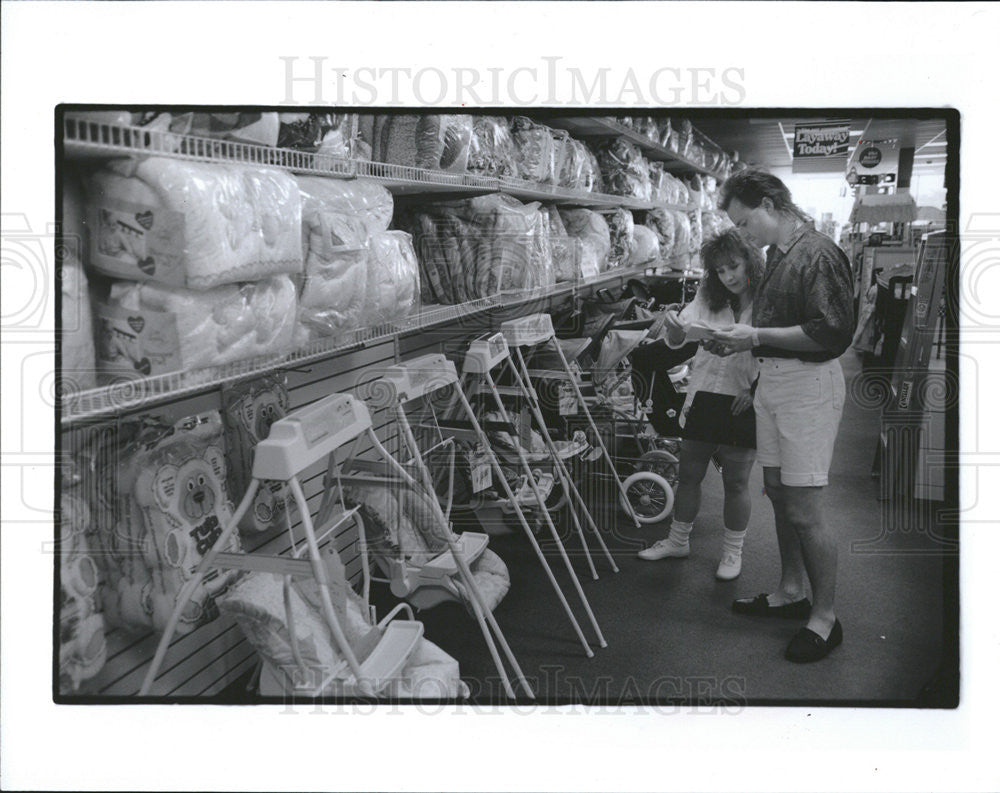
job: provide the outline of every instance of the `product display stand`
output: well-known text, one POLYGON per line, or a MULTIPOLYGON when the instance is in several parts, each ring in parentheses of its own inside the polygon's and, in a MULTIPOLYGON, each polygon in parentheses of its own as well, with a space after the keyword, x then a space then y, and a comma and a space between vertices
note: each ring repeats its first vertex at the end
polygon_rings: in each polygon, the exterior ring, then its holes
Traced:
MULTIPOLYGON (((501 331, 513 352, 510 369, 519 389, 527 395, 529 405, 568 497, 570 513, 582 539, 583 533, 573 505, 574 498, 615 573, 619 571, 587 506, 559 453, 545 424, 538 396, 532 383, 529 371, 520 348, 524 346, 535 346, 551 340, 558 347, 550 317, 546 314, 538 314, 502 323, 501 331)), ((588 409, 586 415, 604 455, 611 463, 588 409)), ((584 548, 594 579, 598 577, 584 540, 584 548)), ((567 362, 565 366, 566 377, 573 378, 567 362)), ((582 404, 582 396, 575 386, 576 399, 582 404)), ((560 350, 560 360, 566 361, 560 350)), ((634 512, 628 509, 634 520, 634 512)))
MULTIPOLYGON (((509 350, 503 335, 498 333, 488 338, 474 341, 467 352, 463 366, 463 376, 477 377, 487 385, 503 421, 510 425, 510 420, 491 372, 509 360, 509 350)), ((498 460, 488 441, 463 390, 459 387, 458 392, 464 409, 489 456, 493 470, 513 508, 561 603, 590 657, 592 653, 584 640, 580 629, 523 513, 519 499, 511 490, 503 474, 498 460)), ((533 503, 537 508, 550 533, 602 648, 608 646, 559 536, 536 477, 521 445, 516 443, 516 451, 523 475, 533 498, 533 503)))
POLYGON ((217 567, 274 573, 285 576, 285 606, 293 652, 305 680, 309 677, 298 652, 288 593, 292 575, 309 574, 313 575, 319 587, 321 609, 343 662, 310 692, 316 697, 337 680, 336 692, 345 695, 375 696, 389 685, 402 668, 423 634, 423 624, 412 620, 392 620, 398 609, 375 627, 379 632, 377 643, 365 659, 360 661, 345 637, 334 603, 344 600, 331 595, 331 588, 343 594, 347 585, 336 553, 321 555, 319 544, 357 511, 346 509, 318 536, 298 477, 302 472, 325 457, 333 457, 339 447, 365 434, 380 449, 365 405, 348 394, 333 394, 312 405, 295 411, 272 425, 268 437, 258 443, 255 450, 251 482, 232 519, 199 564, 193 576, 182 588, 139 693, 146 696, 158 674, 184 608, 210 568, 217 567), (301 552, 292 535, 293 551, 292 557, 272 557, 248 554, 219 553, 253 502, 262 480, 283 481, 289 486, 302 521, 305 545, 301 552), (308 561, 298 558, 303 551, 308 551, 308 561))
MULTIPOLYGON (((394 409, 398 426, 432 508, 434 518, 443 528, 450 552, 446 567, 454 567, 455 574, 469 595, 466 599, 475 616, 508 696, 514 698, 513 688, 495 647, 498 643, 527 696, 533 699, 534 695, 492 612, 487 606, 469 567, 469 550, 473 543, 461 543, 453 533, 438 500, 431 475, 416 440, 405 408, 408 403, 420 400, 440 389, 451 387, 457 390, 458 376, 454 364, 438 353, 415 358, 406 363, 388 367, 380 380, 373 384, 372 393, 389 396, 389 403, 394 409)), ((399 461, 390 455, 379 442, 377 449, 408 487, 421 487, 399 461)))

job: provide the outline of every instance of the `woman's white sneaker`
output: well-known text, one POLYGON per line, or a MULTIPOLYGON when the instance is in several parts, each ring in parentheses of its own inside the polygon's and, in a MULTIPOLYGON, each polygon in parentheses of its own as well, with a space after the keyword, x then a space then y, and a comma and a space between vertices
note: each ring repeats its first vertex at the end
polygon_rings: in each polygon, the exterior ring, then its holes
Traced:
POLYGON ((741 553, 726 553, 723 557, 718 567, 716 574, 717 579, 726 581, 735 579, 741 574, 741 553))
POLYGON ((648 548, 641 551, 637 554, 640 559, 654 561, 670 557, 677 558, 684 558, 690 556, 690 550, 688 542, 682 545, 676 543, 669 538, 658 541, 648 548))

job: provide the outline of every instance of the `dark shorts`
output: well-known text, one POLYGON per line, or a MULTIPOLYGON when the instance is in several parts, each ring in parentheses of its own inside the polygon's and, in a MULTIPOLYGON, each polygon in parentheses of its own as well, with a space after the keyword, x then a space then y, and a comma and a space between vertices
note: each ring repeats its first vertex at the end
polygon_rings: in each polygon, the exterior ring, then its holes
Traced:
POLYGON ((732 413, 733 396, 703 391, 699 391, 694 396, 681 433, 681 438, 707 443, 753 449, 756 449, 756 416, 752 405, 735 417, 732 413))

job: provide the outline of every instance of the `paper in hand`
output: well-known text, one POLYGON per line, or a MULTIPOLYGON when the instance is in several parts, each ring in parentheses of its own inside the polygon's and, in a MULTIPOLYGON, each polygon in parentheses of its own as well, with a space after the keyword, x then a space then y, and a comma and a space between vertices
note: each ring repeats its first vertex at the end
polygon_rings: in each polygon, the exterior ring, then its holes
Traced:
POLYGON ((700 320, 696 320, 689 324, 686 329, 686 337, 687 341, 701 341, 714 339, 714 332, 718 330, 700 320))

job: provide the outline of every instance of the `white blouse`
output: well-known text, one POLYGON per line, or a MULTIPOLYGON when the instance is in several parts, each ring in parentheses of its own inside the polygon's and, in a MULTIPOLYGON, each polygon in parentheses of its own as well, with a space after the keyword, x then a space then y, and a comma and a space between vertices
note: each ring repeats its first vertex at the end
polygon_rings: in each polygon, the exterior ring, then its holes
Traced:
MULTIPOLYGON (((698 350, 690 366, 691 370, 687 396, 682 412, 685 416, 697 390, 735 396, 749 389, 758 375, 759 365, 749 350, 722 357, 711 353, 699 345, 698 350)), ((747 306, 737 318, 734 312, 728 305, 719 311, 712 311, 700 293, 680 313, 680 318, 685 324, 699 321, 714 327, 726 327, 737 323, 750 324, 752 320, 752 304, 747 306)), ((686 341, 679 344, 671 344, 668 334, 667 345, 674 349, 681 347, 686 341)))

